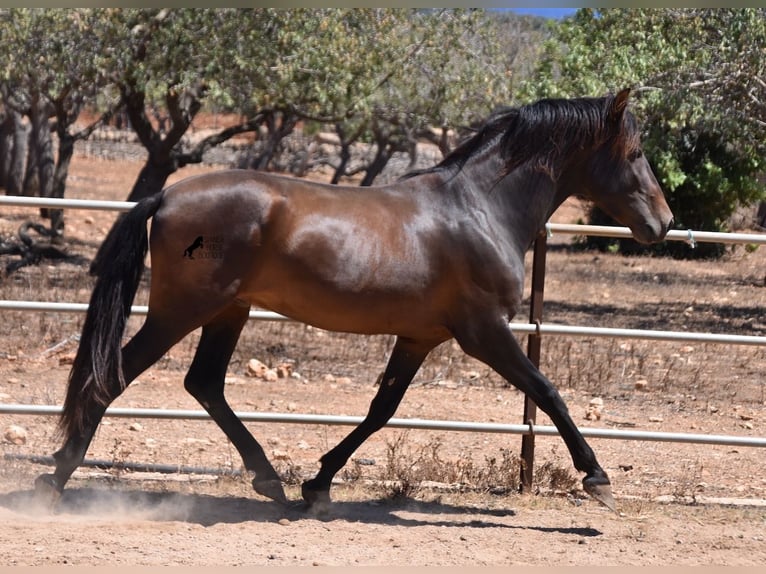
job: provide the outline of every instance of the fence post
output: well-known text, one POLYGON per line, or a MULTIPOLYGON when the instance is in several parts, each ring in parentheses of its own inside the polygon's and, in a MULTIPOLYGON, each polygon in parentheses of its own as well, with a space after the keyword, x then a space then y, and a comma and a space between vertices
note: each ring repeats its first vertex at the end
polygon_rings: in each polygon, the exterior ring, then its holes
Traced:
MULTIPOLYGON (((539 325, 542 321, 547 247, 547 234, 544 230, 537 238, 534 245, 531 284, 530 323, 539 325)), ((527 434, 522 437, 521 454, 522 461, 520 491, 524 492, 528 491, 533 483, 534 454, 535 438, 533 434, 527 434)), ((528 334, 528 341, 527 356, 535 366, 539 368, 541 352, 541 337, 539 332, 528 334)), ((529 397, 525 396, 523 423, 535 425, 537 406, 529 397)))

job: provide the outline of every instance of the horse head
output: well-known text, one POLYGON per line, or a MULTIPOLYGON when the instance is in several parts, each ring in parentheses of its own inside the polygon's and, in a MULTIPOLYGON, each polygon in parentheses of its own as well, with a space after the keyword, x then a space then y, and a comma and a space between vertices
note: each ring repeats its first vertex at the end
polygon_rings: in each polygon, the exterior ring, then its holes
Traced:
POLYGON ((610 216, 630 228, 637 241, 647 244, 662 241, 673 224, 673 215, 666 201, 662 190, 642 150, 637 124, 633 114, 626 109, 631 90, 625 89, 606 101, 605 120, 607 137, 605 142, 592 154, 586 163, 585 186, 585 195, 610 216))

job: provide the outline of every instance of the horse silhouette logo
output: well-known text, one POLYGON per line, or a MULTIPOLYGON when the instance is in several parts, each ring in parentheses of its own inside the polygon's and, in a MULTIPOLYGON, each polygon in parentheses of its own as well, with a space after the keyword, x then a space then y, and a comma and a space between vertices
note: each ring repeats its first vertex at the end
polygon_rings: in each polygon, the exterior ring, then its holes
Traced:
POLYGON ((188 246, 184 251, 183 256, 190 259, 194 259, 193 252, 199 248, 203 248, 203 236, 198 236, 193 243, 188 246))

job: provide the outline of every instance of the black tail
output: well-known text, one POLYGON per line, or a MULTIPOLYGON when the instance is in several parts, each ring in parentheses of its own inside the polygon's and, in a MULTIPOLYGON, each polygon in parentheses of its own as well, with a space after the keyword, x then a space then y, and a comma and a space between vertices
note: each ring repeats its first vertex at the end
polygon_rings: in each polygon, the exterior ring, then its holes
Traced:
POLYGON ((137 203, 133 209, 119 217, 101 245, 91 266, 90 273, 97 277, 86 316, 78 348, 69 377, 67 392, 59 425, 68 437, 83 431, 90 413, 98 407, 106 407, 115 395, 110 390, 117 381, 123 389, 125 384, 122 367, 121 342, 127 320, 144 268, 144 261, 148 248, 147 220, 157 212, 164 194, 160 192, 137 203))

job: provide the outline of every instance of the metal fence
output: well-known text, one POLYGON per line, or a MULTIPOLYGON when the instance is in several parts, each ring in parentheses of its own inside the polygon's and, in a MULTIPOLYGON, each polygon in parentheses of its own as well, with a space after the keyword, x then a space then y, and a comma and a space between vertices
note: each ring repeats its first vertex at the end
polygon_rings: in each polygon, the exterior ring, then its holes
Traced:
MULTIPOLYGON (((535 324, 512 322, 511 327, 514 331, 532 336, 580 336, 624 338, 766 346, 766 337, 693 332, 683 332, 637 329, 622 329, 559 325, 539 322, 535 324)), ((580 428, 584 436, 610 439, 766 447, 766 437, 754 437, 590 428, 580 428)), ((533 416, 529 420, 525 414, 526 423, 521 425, 455 421, 392 418, 386 426, 400 428, 519 434, 527 438, 537 435, 557 435, 555 427, 535 425, 533 416)), ((136 204, 132 202, 16 197, 0 197, 0 206, 16 206, 98 210, 126 211, 136 204)), ((237 412, 242 421, 330 425, 356 425, 363 421, 361 417, 284 413, 237 412)), ((700 242, 766 245, 766 234, 727 233, 671 230, 666 240, 688 242, 693 246, 700 242)), ((548 234, 563 234, 631 238, 632 234, 627 227, 576 225, 550 223, 545 226, 548 234)), ((209 419, 209 415, 203 411, 109 408, 105 416, 117 417, 150 418, 209 419)), ((0 310, 67 312, 81 313, 87 311, 87 304, 59 302, 0 300, 0 310)), ((0 413, 53 416, 60 412, 60 407, 55 406, 0 404, 0 413)), ((252 310, 249 317, 254 320, 288 321, 287 317, 269 311, 252 310)), ((139 315, 147 313, 147 307, 135 305, 132 312, 139 315)))

